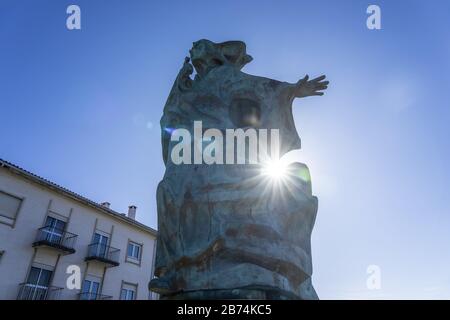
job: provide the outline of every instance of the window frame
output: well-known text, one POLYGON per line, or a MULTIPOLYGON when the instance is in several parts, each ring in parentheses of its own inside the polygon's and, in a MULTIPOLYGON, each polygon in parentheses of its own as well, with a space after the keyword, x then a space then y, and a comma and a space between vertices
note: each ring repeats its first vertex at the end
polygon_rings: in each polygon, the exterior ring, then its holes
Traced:
MULTIPOLYGON (((143 244, 132 240, 130 239, 128 239, 126 250, 126 256, 125 261, 136 265, 141 266, 142 257, 143 253, 143 244), (129 255, 129 250, 128 250, 130 245, 133 245, 134 247, 135 248, 139 248, 139 253, 138 258, 129 255)), ((135 250, 135 249, 133 249, 133 254, 135 250)))
POLYGON ((102 279, 87 277, 83 281, 80 292, 80 300, 96 300, 98 295, 102 294, 99 292, 101 291, 102 279), (89 285, 88 291, 85 291, 87 281, 89 285), (95 291, 92 289, 96 288, 96 290, 95 291))
POLYGON ((11 228, 15 228, 15 226, 19 216, 19 214, 22 210, 23 206, 23 202, 24 203, 26 198, 10 192, 0 189, 0 193, 2 193, 7 196, 15 198, 21 201, 16 212, 14 218, 11 218, 0 213, 0 223, 11 227, 11 228), (6 219, 11 221, 12 222, 4 221, 6 219))
MULTIPOLYGON (((27 289, 31 294, 33 298, 32 300, 37 297, 41 297, 46 295, 53 282, 54 271, 54 267, 38 264, 33 263, 30 267, 27 274, 26 279, 22 287, 27 289), (31 276, 33 271, 37 271, 37 277, 35 283, 32 281, 31 276), (45 284, 40 283, 42 279, 46 277, 42 278, 43 274, 47 272, 48 278, 45 284)), ((41 298, 36 300, 42 300, 41 298)))
POLYGON ((53 243, 61 243, 64 239, 64 234, 66 230, 67 226, 67 222, 51 215, 47 215, 45 220, 43 232, 45 232, 47 236, 46 235, 46 240, 47 240, 53 243), (63 228, 58 228, 56 224, 61 223, 63 224, 63 228), (59 241, 54 241, 56 239, 59 241))
POLYGON ((127 282, 122 280, 119 295, 119 300, 137 300, 138 290, 138 283, 133 283, 127 282), (128 292, 133 292, 133 299, 122 299, 122 293, 125 289, 127 298, 128 292), (129 289, 129 287, 131 287, 134 289, 129 289))
POLYGON ((95 245, 95 255, 101 257, 105 258, 108 256, 109 246, 111 239, 111 234, 107 234, 99 230, 95 230, 93 235, 92 238, 91 245, 95 245), (95 239, 98 238, 97 240, 95 239))

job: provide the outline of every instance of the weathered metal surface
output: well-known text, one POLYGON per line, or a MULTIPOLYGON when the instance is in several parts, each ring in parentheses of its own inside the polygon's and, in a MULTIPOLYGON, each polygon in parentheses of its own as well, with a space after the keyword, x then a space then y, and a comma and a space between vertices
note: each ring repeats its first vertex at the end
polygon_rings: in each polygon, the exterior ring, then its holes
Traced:
POLYGON ((187 58, 180 72, 167 101, 161 121, 163 153, 166 171, 157 191, 158 215, 158 237, 155 276, 148 287, 166 299, 262 298, 313 299, 318 298, 311 283, 312 268, 310 239, 317 211, 317 198, 312 195, 308 169, 305 165, 297 163, 291 166, 289 179, 274 184, 261 174, 260 165, 208 165, 204 164, 174 165, 169 156, 174 143, 170 141, 170 133, 177 128, 193 129, 193 121, 202 121, 203 129, 214 128, 221 130, 249 126, 280 130, 281 154, 300 147, 300 141, 295 128, 291 110, 293 98, 320 94, 319 90, 324 90, 328 82, 304 79, 295 84, 245 74, 240 69, 252 58, 246 54, 244 43, 236 41, 217 44, 201 39, 191 50, 191 60, 198 74, 193 81, 190 76, 194 69, 187 58), (249 110, 256 111, 257 120, 253 123, 246 123, 249 110))

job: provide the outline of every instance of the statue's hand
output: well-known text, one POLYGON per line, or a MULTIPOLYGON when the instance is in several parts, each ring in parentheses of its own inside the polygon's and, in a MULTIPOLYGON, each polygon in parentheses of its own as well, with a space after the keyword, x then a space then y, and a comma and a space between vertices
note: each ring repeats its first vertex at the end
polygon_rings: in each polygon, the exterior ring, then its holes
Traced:
POLYGON ((304 78, 297 82, 295 90, 295 96, 300 98, 310 96, 321 96, 325 93, 321 92, 322 91, 328 88, 329 81, 322 81, 325 79, 325 75, 323 75, 312 80, 308 81, 309 77, 307 74, 304 78))
POLYGON ((192 87, 192 83, 193 81, 190 77, 190 76, 193 72, 193 67, 190 63, 190 61, 189 57, 185 57, 185 59, 182 67, 177 77, 177 82, 179 90, 184 91, 189 89, 192 87))
POLYGON ((191 75, 193 72, 193 67, 191 63, 190 65, 190 59, 189 57, 185 57, 182 69, 180 70, 180 74, 183 78, 184 77, 191 75))

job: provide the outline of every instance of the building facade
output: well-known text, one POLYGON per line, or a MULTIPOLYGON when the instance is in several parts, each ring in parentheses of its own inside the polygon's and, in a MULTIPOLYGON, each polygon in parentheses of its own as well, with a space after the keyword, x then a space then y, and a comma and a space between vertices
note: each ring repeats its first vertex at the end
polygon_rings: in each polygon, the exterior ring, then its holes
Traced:
POLYGON ((6 161, 0 160, 0 299, 31 299, 35 300, 56 299, 118 299, 131 300, 156 298, 148 289, 148 284, 153 274, 156 234, 155 230, 135 220, 136 206, 130 206, 127 214, 121 214, 110 209, 108 203, 98 204, 58 185, 42 178, 6 161))

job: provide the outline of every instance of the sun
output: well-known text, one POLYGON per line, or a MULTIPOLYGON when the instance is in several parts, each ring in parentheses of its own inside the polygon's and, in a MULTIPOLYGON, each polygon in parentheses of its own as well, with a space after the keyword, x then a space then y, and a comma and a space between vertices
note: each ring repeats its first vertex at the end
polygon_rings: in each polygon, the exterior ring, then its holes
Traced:
POLYGON ((274 180, 281 180, 287 176, 287 164, 284 162, 279 160, 277 161, 269 161, 263 164, 262 170, 262 174, 274 180))

